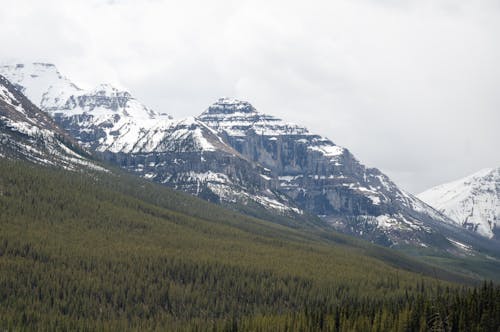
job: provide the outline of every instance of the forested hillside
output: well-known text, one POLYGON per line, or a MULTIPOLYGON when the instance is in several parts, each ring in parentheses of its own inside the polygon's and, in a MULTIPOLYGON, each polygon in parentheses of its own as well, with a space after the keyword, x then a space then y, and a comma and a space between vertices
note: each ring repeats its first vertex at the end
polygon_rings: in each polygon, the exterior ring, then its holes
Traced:
POLYGON ((0 164, 0 330, 114 330, 235 331, 242 330, 265 331, 444 331, 498 331, 500 324, 500 287, 491 283, 477 284, 470 278, 421 263, 391 251, 340 235, 311 227, 304 229, 284 221, 278 224, 237 214, 190 196, 125 175, 76 173, 2 160, 0 164))

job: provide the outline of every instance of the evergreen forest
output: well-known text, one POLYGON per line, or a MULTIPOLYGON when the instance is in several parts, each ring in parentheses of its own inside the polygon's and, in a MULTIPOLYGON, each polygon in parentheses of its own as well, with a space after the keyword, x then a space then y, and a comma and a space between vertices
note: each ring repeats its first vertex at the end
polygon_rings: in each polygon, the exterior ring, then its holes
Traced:
POLYGON ((429 264, 390 249, 380 247, 306 223, 302 226, 283 217, 279 223, 240 214, 173 190, 118 172, 100 173, 72 172, 15 161, 0 160, 0 331, 405 331, 500 331, 500 286, 496 283, 429 264))

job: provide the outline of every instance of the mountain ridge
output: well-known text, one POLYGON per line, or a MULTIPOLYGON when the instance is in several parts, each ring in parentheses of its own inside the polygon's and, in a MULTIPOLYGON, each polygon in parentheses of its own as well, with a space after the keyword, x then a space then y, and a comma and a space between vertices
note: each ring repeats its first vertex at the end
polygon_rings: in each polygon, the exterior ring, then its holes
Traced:
POLYGON ((433 218, 443 222, 445 217, 405 191, 400 189, 385 175, 376 168, 368 168, 363 165, 345 148, 337 145, 329 139, 313 133, 306 128, 257 111, 250 103, 231 98, 220 98, 197 118, 219 132, 226 141, 241 154, 271 170, 279 181, 279 188, 304 210, 320 216, 339 230, 390 246, 411 242, 424 244, 425 240, 415 237, 415 229, 425 234, 431 230, 425 223, 433 218))
POLYGON ((423 192, 418 195, 421 199, 445 214, 456 224, 467 229, 469 229, 487 238, 491 238, 500 239, 500 167, 498 168, 490 168, 484 169, 463 178, 433 187, 423 192))
POLYGON ((79 88, 58 72, 55 66, 44 64, 14 65, 0 67, 0 72, 9 76, 22 89, 37 99, 44 99, 33 95, 36 92, 42 95, 46 95, 62 86, 71 93, 60 93, 68 98, 50 105, 44 104, 45 110, 83 146, 107 160, 115 163, 143 177, 195 194, 201 194, 208 199, 231 205, 246 204, 250 201, 279 213, 292 215, 303 214, 285 197, 275 192, 276 184, 266 175, 267 170, 242 156, 218 137, 215 131, 193 117, 186 119, 174 120, 171 116, 153 111, 139 102, 127 92, 119 90, 109 85, 100 85, 95 89, 86 91, 79 88), (46 83, 45 92, 38 81, 35 89, 22 86, 32 84, 36 79, 46 83), (35 68, 36 78, 31 77, 29 70, 35 68), (46 75, 39 74, 48 71, 46 75))
MULTIPOLYGON (((461 243, 453 233, 445 237, 435 226, 447 222, 447 217, 400 188, 376 168, 367 168, 346 149, 335 144, 329 139, 313 133, 307 129, 256 110, 250 103, 227 97, 219 99, 197 117, 175 120, 163 113, 153 112, 132 97, 109 86, 91 91, 79 90, 64 102, 60 101, 47 109, 57 123, 64 128, 83 145, 108 161, 148 179, 232 207, 256 204, 275 213, 299 217, 303 212, 318 216, 337 230, 387 246, 433 246, 437 243, 445 250, 457 250, 455 243, 461 243), (132 100, 136 106, 140 116, 125 109, 132 100)), ((26 70, 27 66, 0 67, 0 73, 7 72, 21 88, 33 80, 23 81, 18 74, 12 74, 12 70, 26 70)), ((59 80, 73 89, 74 84, 59 74, 59 80)), ((58 84, 47 86, 45 90, 53 92, 58 84)), ((58 73, 54 65, 50 70, 58 73)))
POLYGON ((7 79, 0 75, 0 156, 8 158, 29 160, 36 163, 66 168, 74 170, 83 169, 106 170, 92 160, 91 156, 84 150, 80 148, 75 140, 57 126, 50 116, 40 110, 34 105, 13 85, 7 79))

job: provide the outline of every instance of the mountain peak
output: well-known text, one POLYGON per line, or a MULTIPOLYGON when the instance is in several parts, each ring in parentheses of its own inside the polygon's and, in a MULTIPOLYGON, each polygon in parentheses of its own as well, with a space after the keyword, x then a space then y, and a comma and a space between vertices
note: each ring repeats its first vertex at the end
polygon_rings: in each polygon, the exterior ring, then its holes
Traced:
POLYGON ((26 96, 36 105, 44 109, 52 108, 63 104, 69 96, 79 93, 82 90, 61 74, 54 64, 35 62, 23 64, 22 63, 0 66, 0 74, 6 77, 12 83, 20 88, 22 93, 26 96))
POLYGON ((232 136, 245 136, 248 130, 252 130, 262 135, 270 136, 283 135, 310 135, 306 128, 299 126, 295 124, 286 122, 281 119, 274 116, 259 112, 248 102, 232 98, 225 97, 219 99, 197 118, 217 131, 223 131, 232 136))
POLYGON ((256 114, 257 112, 256 110, 249 102, 240 100, 233 98, 225 97, 220 98, 207 109, 202 115, 223 114, 233 114, 237 113, 256 114))
POLYGON ((424 192, 418 195, 420 199, 442 212, 449 217, 459 225, 469 229, 489 238, 495 237, 499 237, 498 222, 500 219, 500 168, 486 168, 466 177, 445 184, 439 185, 424 192))
POLYGON ((29 76, 34 79, 35 79, 42 75, 51 75, 60 79, 64 78, 60 73, 54 64, 48 63, 36 62, 31 63, 23 63, 0 65, 0 71, 7 72, 17 72, 17 76, 29 76))
POLYGON ((131 94, 127 91, 121 90, 114 86, 108 83, 104 83, 100 84, 92 90, 89 94, 92 94, 100 96, 113 97, 120 97, 131 98, 131 94))

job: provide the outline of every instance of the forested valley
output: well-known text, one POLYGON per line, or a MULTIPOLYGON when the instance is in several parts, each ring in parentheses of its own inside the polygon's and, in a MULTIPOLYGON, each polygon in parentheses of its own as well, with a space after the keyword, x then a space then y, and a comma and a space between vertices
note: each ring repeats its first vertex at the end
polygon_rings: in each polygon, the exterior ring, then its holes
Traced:
POLYGON ((17 162, 2 160, 0 164, 0 331, 63 331, 68 330, 91 331, 164 330, 175 331, 500 331, 500 286, 419 262, 398 253, 338 234, 291 227, 241 215, 181 193, 122 174, 106 174, 69 172, 17 162))

